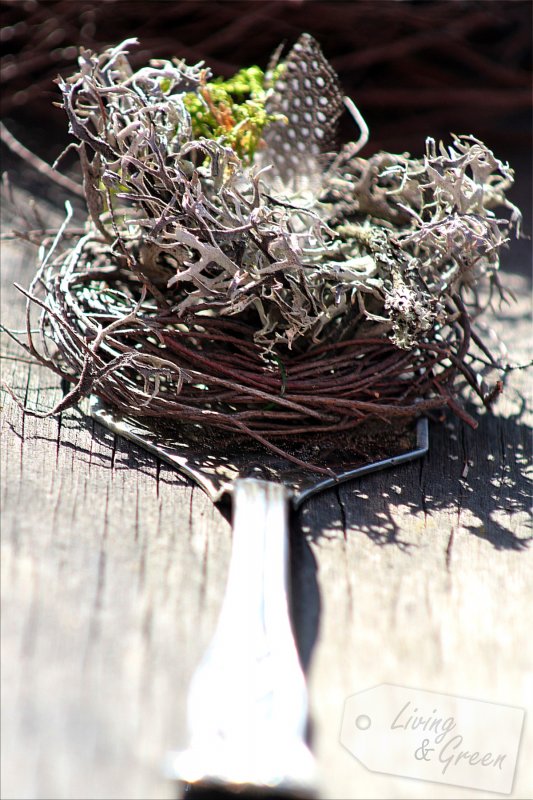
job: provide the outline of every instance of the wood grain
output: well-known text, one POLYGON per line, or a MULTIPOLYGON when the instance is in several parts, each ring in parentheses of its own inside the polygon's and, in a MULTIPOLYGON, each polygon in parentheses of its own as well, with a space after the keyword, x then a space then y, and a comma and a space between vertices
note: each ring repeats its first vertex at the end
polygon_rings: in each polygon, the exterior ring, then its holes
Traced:
MULTIPOLYGON (((185 745, 185 700, 190 677, 212 634, 223 593, 230 546, 230 525, 198 488, 151 456, 95 426, 80 410, 41 420, 22 413, 6 393, 2 410, 2 797, 14 798, 173 798, 176 789, 162 778, 161 763, 166 750, 185 745)), ((324 798, 475 798, 480 792, 369 772, 339 744, 339 728, 345 698, 382 681, 533 709, 533 657, 529 619, 533 594, 529 523, 530 485, 527 479, 530 441, 526 373, 514 372, 495 413, 481 415, 479 429, 473 433, 455 419, 432 426, 429 458, 328 491, 309 501, 295 521, 293 556, 295 622, 303 661, 308 665, 315 751, 318 757, 324 798)), ((530 247, 520 247, 520 265, 508 259, 505 281, 519 300, 491 322, 519 363, 528 360, 530 293, 526 261, 530 247)), ((21 359, 25 356, 4 337, 2 378, 31 409, 49 410, 61 395, 56 376, 21 359)), ((2 243, 3 323, 22 326, 24 304, 12 282, 29 283, 36 254, 26 245, 2 243)), ((530 797, 533 785, 528 766, 533 750, 533 732, 526 726, 512 798, 530 797)), ((58 211, 49 205, 50 221, 57 220, 58 211)))

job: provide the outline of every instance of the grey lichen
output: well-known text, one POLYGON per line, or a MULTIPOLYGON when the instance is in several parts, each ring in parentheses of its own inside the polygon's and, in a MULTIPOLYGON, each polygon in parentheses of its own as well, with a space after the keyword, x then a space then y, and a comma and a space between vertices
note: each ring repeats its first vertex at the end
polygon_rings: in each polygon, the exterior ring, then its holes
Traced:
MULTIPOLYGON (((325 164, 320 183, 311 190, 304 177, 289 189, 269 178, 270 170, 247 165, 227 142, 227 137, 195 139, 189 109, 191 93, 202 103, 207 70, 177 62, 158 62, 133 73, 124 51, 131 41, 102 54, 81 53, 79 74, 60 84, 72 131, 79 140, 93 226, 116 251, 119 244, 144 275, 165 291, 177 313, 208 304, 219 315, 256 315, 256 341, 267 349, 309 338, 315 342, 336 339, 347 323, 353 335, 374 335, 376 323, 400 347, 413 347, 435 325, 445 322, 446 296, 474 285, 497 270, 499 250, 520 215, 504 196, 512 181, 512 171, 474 137, 456 137, 448 150, 429 139, 424 159, 380 153, 367 160, 352 155, 349 145, 325 164), (511 209, 511 221, 499 219, 493 210, 500 205, 511 209)), ((268 152, 261 154, 262 163, 268 162, 268 152)))

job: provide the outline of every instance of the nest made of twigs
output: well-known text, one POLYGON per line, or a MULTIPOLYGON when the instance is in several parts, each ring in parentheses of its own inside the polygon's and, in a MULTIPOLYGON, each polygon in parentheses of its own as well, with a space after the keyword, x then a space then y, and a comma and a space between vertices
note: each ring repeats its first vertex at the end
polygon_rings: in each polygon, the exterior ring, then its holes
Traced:
POLYGON ((330 432, 350 431, 374 419, 388 423, 398 417, 406 420, 448 405, 469 424, 476 425, 457 401, 457 377, 462 376, 487 405, 501 388, 500 382, 490 388, 479 378, 480 370, 497 366, 471 326, 469 316, 457 295, 450 325, 437 336, 433 334, 410 350, 401 349, 383 337, 365 337, 290 349, 286 347, 269 354, 254 340, 255 329, 249 322, 207 315, 201 310, 178 315, 149 294, 140 277, 120 263, 99 265, 90 243, 87 249, 68 250, 42 266, 28 293, 28 305, 41 307, 38 337, 28 326, 28 351, 74 386, 51 413, 59 413, 93 392, 122 413, 201 424, 249 436, 290 459, 284 443, 330 432), (473 337, 485 352, 485 359, 469 355, 473 337))
MULTIPOLYGON (((274 150, 262 149, 258 165, 245 163, 224 139, 195 138, 186 98, 195 93, 204 100, 210 89, 203 71, 180 62, 159 62, 133 73, 125 54, 129 42, 98 55, 82 50, 79 74, 60 82, 65 110, 79 145, 89 216, 84 234, 69 231, 70 217, 52 241, 42 242, 40 265, 28 295, 27 350, 74 386, 51 413, 59 412, 92 393, 128 415, 168 418, 242 433, 285 455, 282 442, 319 433, 349 431, 372 419, 411 418, 446 404, 474 425, 457 401, 461 377, 487 405, 502 386, 498 379, 489 387, 479 375, 498 366, 472 324, 481 311, 480 286, 497 287, 498 251, 520 214, 505 196, 513 172, 474 137, 457 137, 448 149, 429 140, 424 158, 379 153, 367 160, 359 157, 354 143, 327 155, 312 141, 297 127, 287 141, 305 141, 313 174, 285 174, 274 150), (31 307, 41 307, 38 339, 32 332, 31 307), (495 208, 510 210, 510 220, 496 217, 495 208), (273 170, 258 169, 272 160, 273 170)), ((339 98, 334 72, 324 63, 321 93, 339 98)), ((288 59, 302 57, 302 48, 309 48, 313 62, 322 58, 317 45, 306 36, 288 59)), ((273 120, 284 99, 277 83, 265 106, 273 120)), ((210 111, 216 115, 213 97, 207 99, 210 111)))

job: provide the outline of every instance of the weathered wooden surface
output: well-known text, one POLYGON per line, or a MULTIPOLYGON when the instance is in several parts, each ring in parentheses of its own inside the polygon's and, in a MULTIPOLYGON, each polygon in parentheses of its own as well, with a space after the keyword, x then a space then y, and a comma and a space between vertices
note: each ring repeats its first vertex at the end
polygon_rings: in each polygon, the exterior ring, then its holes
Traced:
MULTIPOLYGON (((163 753, 185 743, 185 699, 190 677, 211 636, 223 592, 230 546, 230 526, 199 489, 151 456, 98 428, 79 411, 44 420, 22 415, 10 397, 4 394, 2 420, 2 797, 7 798, 172 798, 175 789, 160 776, 163 753)), ((526 476, 530 443, 525 405, 527 375, 516 371, 494 415, 483 415, 475 433, 456 420, 431 428, 431 452, 428 459, 330 491, 308 502, 296 521, 293 562, 296 624, 303 658, 308 664, 314 740, 325 798, 479 798, 477 791, 370 773, 338 743, 343 702, 348 695, 387 682, 522 707, 533 713, 531 610, 533 598, 531 551, 527 549, 530 491, 526 476)), ((521 244, 507 257, 505 282, 519 298, 494 324, 518 362, 526 360, 530 330, 529 244, 521 244)), ((56 376, 13 357, 22 355, 5 338, 1 377, 29 407, 47 411, 61 395, 56 376)), ((28 285, 36 256, 30 246, 2 245, 3 323, 21 328, 24 303, 11 286, 13 279, 28 285)), ((512 798, 532 796, 533 727, 526 723, 512 798)))

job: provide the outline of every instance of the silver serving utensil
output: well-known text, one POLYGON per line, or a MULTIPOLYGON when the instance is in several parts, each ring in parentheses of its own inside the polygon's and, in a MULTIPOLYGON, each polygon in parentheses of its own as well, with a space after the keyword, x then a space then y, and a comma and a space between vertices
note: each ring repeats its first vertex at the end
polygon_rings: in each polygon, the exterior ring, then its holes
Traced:
MULTIPOLYGON (((327 464, 335 473, 330 477, 308 471, 248 441, 235 446, 225 433, 216 441, 198 425, 182 426, 119 416, 93 396, 90 408, 91 416, 114 432, 141 446, 195 480, 216 504, 229 491, 233 508, 233 542, 226 593, 214 638, 193 678, 188 699, 189 749, 168 756, 167 775, 190 786, 207 786, 207 796, 218 789, 258 792, 311 798, 316 792, 314 759, 306 743, 307 691, 291 627, 289 608, 288 525, 290 507, 297 509, 313 494, 353 478, 419 458, 428 451, 427 419, 421 417, 413 434, 410 449, 388 458, 347 469, 342 463, 350 449, 350 435, 333 437, 327 464)), ((312 460, 317 460, 316 439, 311 444, 312 460)))

